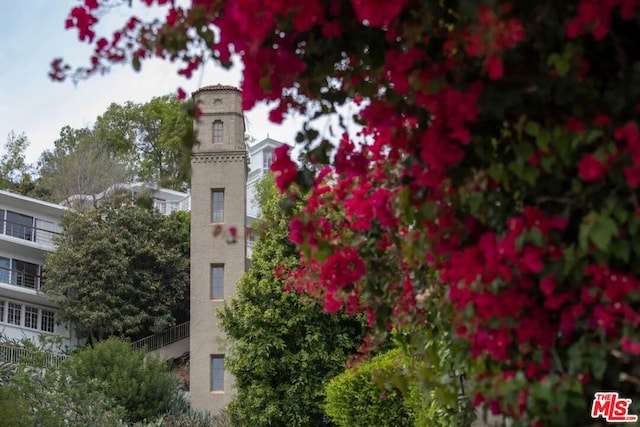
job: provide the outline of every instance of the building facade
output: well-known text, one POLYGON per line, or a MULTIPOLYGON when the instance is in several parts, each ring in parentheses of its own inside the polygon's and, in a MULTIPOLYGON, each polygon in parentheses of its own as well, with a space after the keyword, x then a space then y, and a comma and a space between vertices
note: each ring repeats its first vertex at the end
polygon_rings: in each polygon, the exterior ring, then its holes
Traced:
POLYGON ((274 158, 274 150, 283 144, 268 137, 267 138, 255 144, 248 147, 249 163, 249 170, 247 182, 247 256, 250 261, 252 254, 252 248, 256 238, 256 234, 253 227, 254 221, 258 219, 260 210, 256 198, 256 185, 269 171, 274 158))
POLYGON ((0 334, 10 339, 20 340, 26 338, 38 343, 40 335, 49 336, 59 335, 63 337, 62 347, 75 348, 81 344, 70 328, 57 324, 56 314, 57 308, 40 291, 43 284, 42 267, 47 253, 55 249, 53 238, 62 231, 60 219, 66 208, 62 206, 0 190, 0 334))
POLYGON ((192 150, 191 207, 191 221, 190 348, 190 390, 192 407, 216 413, 227 406, 233 395, 233 378, 224 370, 225 343, 215 311, 224 306, 225 301, 235 296, 236 285, 245 269, 246 249, 245 239, 247 199, 247 152, 244 140, 245 128, 239 89, 231 86, 216 85, 201 88, 192 95, 202 114, 194 124, 198 143, 192 150), (215 228, 222 226, 225 230, 236 229, 236 243, 228 243, 226 239, 212 237, 215 228))

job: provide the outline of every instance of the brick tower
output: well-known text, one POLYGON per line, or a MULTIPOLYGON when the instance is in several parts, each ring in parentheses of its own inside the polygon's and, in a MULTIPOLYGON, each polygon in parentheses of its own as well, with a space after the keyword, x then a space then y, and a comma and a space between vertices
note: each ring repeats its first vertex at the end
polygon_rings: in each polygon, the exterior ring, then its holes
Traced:
POLYGON ((194 125, 199 144, 193 148, 191 163, 192 167, 191 190, 191 216, 190 351, 190 390, 193 408, 208 410, 214 415, 226 407, 233 395, 233 377, 224 370, 224 348, 222 344, 222 333, 215 311, 224 305, 224 301, 235 296, 237 283, 245 269, 246 247, 245 239, 247 155, 244 139, 245 130, 240 91, 233 86, 215 85, 198 89, 192 95, 202 114, 194 125), (237 243, 228 244, 225 238, 211 236, 216 224, 221 224, 226 231, 231 227, 237 228, 237 243))

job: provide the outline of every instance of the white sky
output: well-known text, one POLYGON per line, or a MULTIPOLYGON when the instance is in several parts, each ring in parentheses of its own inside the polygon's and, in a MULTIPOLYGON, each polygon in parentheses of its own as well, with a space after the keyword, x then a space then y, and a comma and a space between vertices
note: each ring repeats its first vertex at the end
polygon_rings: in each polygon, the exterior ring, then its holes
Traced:
MULTIPOLYGON (((130 65, 115 68, 106 76, 96 76, 75 86, 70 82, 59 83, 49 80, 48 74, 51 60, 56 57, 62 57, 73 65, 86 65, 91 50, 77 39, 76 32, 64 30, 64 23, 68 13, 79 0, 0 0, 0 147, 4 147, 8 132, 25 133, 30 141, 27 157, 28 162, 35 162, 42 151, 52 147, 62 127, 68 125, 74 128, 89 126, 103 113, 112 102, 121 103, 128 101, 145 102, 156 96, 174 93, 179 86, 189 93, 201 86, 220 83, 239 86, 240 80, 240 69, 228 71, 210 64, 201 73, 195 74, 191 80, 186 80, 177 75, 173 66, 159 61, 143 63, 141 74, 134 72, 130 65)), ((292 143, 301 121, 290 119, 282 126, 273 125, 268 120, 268 109, 263 104, 246 113, 249 134, 259 141, 269 136, 275 140, 292 143)), ((102 27, 110 30, 104 34, 110 34, 132 13, 126 6, 112 12, 102 27)), ((144 7, 140 6, 139 13, 149 13, 144 7)))

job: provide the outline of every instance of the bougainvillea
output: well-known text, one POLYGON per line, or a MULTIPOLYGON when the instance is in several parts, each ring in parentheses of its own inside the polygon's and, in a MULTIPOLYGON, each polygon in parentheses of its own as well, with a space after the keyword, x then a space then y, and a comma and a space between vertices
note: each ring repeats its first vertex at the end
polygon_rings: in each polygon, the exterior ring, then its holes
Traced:
POLYGON ((595 390, 616 390, 640 404, 640 263, 640 134, 637 127, 640 108, 640 0, 510 1, 452 1, 306 0, 299 2, 248 0, 194 0, 185 9, 165 0, 147 0, 143 3, 168 9, 165 21, 144 22, 133 16, 111 37, 99 37, 94 30, 98 14, 110 1, 86 1, 72 10, 67 25, 95 48, 88 67, 73 69, 59 59, 52 61, 52 79, 82 78, 107 70, 111 64, 129 62, 138 69, 143 60, 155 56, 183 64, 180 73, 189 76, 209 57, 229 67, 234 59, 244 63, 242 91, 244 109, 270 100, 275 121, 287 113, 303 113, 312 118, 333 113, 352 99, 360 108, 354 119, 365 126, 360 135, 347 134, 334 145, 308 122, 297 138, 308 160, 297 170, 282 149, 273 165, 282 191, 309 191, 307 207, 290 225, 291 239, 300 246, 304 258, 301 269, 287 272, 290 288, 324 299, 327 311, 367 312, 372 327, 383 331, 431 324, 437 314, 449 313, 444 325, 465 344, 470 364, 467 376, 474 403, 508 415, 523 425, 577 425, 588 418, 588 406, 595 390))

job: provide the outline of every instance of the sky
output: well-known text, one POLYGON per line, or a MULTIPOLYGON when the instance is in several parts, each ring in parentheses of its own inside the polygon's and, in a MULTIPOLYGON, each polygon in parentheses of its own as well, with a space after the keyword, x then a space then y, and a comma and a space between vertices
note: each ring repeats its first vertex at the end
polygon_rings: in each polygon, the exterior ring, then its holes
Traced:
MULTIPOLYGON (((143 103, 157 96, 173 93, 181 86, 188 94, 202 86, 218 83, 239 86, 241 79, 241 68, 228 71, 211 63, 189 80, 177 75, 173 64, 156 60, 143 63, 142 71, 138 74, 128 65, 114 67, 109 74, 93 77, 74 86, 72 82, 52 82, 47 75, 53 58, 62 57, 73 65, 86 65, 91 51, 88 46, 78 41, 76 32, 65 30, 64 23, 68 13, 79 0, 0 0, 0 146, 4 147, 8 134, 13 131, 18 134, 25 133, 31 143, 26 153, 27 162, 35 162, 43 151, 52 147, 62 128, 67 125, 76 128, 91 126, 97 117, 103 113, 111 103, 123 103, 127 101, 143 103)), ((260 141, 268 136, 279 141, 293 143, 301 119, 288 119, 280 127, 268 122, 268 106, 259 105, 246 113, 248 134, 260 141)), ((109 12, 98 29, 110 34, 131 15, 132 10, 125 6, 109 12)), ((136 12, 140 16, 151 13, 141 5, 136 12)))

